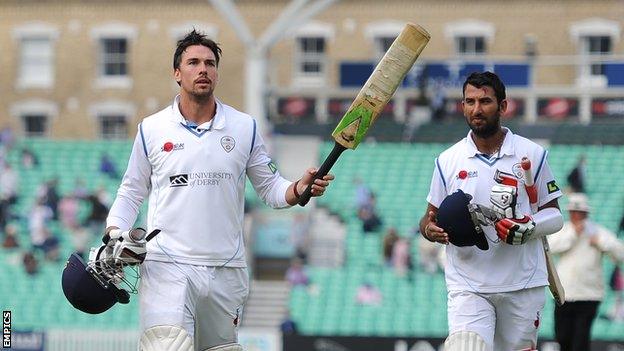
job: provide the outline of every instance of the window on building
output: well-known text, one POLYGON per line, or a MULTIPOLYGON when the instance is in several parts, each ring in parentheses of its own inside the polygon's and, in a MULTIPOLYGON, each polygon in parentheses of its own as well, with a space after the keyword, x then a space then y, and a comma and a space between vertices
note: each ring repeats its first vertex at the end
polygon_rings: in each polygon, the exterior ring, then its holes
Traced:
POLYGON ((486 43, 485 37, 481 36, 458 36, 455 38, 456 46, 456 53, 460 55, 482 55, 487 52, 486 43))
POLYGON ((297 39, 298 45, 298 73, 303 76, 318 76, 324 74, 325 48, 325 38, 321 37, 301 37, 297 39))
POLYGON ((608 79, 606 69, 606 65, 599 61, 600 56, 612 54, 614 48, 618 43, 620 39, 620 22, 602 18, 588 18, 572 23, 569 28, 571 39, 577 43, 578 53, 580 61, 577 67, 577 85, 601 87, 608 85, 608 79))
POLYGON ((375 37, 374 42, 375 40, 375 44, 376 56, 378 62, 388 50, 396 38, 396 36, 377 36, 379 37, 375 37))
MULTIPOLYGON (((585 53, 591 56, 598 56, 607 54, 611 53, 612 47, 612 38, 609 36, 586 36, 583 38, 585 47, 585 53)), ((590 67, 590 74, 596 76, 605 74, 604 65, 600 63, 593 63, 590 67)))
POLYGON ((34 113, 22 115, 23 130, 26 137, 41 137, 46 135, 48 130, 48 116, 44 114, 34 113))
POLYGON ((102 38, 100 41, 100 75, 106 77, 123 77, 128 75, 128 40, 125 38, 102 38))
POLYGON ((22 37, 20 44, 20 57, 18 79, 18 84, 22 87, 52 87, 54 70, 53 63, 53 47, 51 38, 41 37, 22 37))
POLYGON ((128 130, 126 116, 119 114, 105 114, 99 116, 100 130, 100 137, 104 139, 126 139, 128 136, 128 130))

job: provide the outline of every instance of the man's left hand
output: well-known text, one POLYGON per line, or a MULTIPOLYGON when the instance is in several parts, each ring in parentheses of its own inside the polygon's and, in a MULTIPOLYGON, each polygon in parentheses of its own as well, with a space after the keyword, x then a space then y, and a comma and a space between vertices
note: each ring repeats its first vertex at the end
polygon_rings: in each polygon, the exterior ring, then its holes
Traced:
POLYGON ((520 245, 525 243, 530 240, 535 228, 535 223, 531 217, 526 214, 523 218, 519 219, 504 218, 496 222, 495 226, 498 237, 503 241, 511 245, 520 245))

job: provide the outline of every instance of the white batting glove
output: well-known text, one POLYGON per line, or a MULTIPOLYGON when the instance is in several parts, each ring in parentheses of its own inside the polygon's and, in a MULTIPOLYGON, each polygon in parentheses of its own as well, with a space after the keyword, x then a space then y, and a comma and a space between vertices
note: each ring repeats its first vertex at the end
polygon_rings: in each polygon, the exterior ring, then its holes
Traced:
POLYGON ((504 218, 496 222, 495 228, 498 236, 501 240, 511 245, 520 245, 525 243, 530 240, 535 230, 535 223, 531 216, 526 215, 520 219, 504 218))
POLYGON ((146 234, 145 230, 141 228, 135 228, 126 232, 119 229, 114 229, 109 232, 107 243, 103 245, 104 247, 99 250, 96 259, 109 261, 109 263, 121 264, 123 266, 140 264, 144 261, 146 254, 146 244, 147 242, 145 238, 146 234))
POLYGON ((517 188, 513 186, 498 184, 491 187, 490 200, 493 209, 504 217, 512 219, 516 217, 515 211, 517 192, 517 188))

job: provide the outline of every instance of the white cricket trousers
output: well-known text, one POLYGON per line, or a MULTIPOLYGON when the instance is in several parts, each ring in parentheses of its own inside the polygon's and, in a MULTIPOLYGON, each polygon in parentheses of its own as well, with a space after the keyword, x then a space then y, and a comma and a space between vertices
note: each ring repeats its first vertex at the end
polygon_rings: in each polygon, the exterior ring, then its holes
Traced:
POLYGON ((463 291, 452 291, 448 293, 448 312, 449 334, 459 331, 470 331, 478 333, 484 340, 488 351, 532 350, 536 349, 538 328, 540 323, 540 315, 545 303, 545 290, 543 286, 510 292, 500 293, 478 293, 463 291))
POLYGON ((249 278, 247 268, 203 266, 154 261, 145 261, 141 266, 141 279, 139 291, 140 299, 140 317, 141 333, 151 327, 159 325, 173 325, 183 327, 193 339, 195 350, 203 350, 218 345, 237 342, 237 327, 240 322, 243 306, 249 294, 249 278))

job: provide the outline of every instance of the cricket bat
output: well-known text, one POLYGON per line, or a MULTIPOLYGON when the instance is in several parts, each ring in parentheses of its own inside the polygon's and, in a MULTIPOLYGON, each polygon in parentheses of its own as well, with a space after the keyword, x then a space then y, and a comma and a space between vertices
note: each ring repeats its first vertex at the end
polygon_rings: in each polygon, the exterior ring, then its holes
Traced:
MULTIPOLYGON (((549 285, 549 289, 559 307, 565 302, 565 292, 557 272, 554 261, 551 254, 547 237, 543 237, 541 238, 544 250, 547 268, 549 285)), ((531 209, 534 214, 538 209, 538 197, 537 190, 535 186, 531 168, 531 161, 525 156, 521 161, 521 166, 524 174, 525 182, 525 188, 527 192, 531 206, 531 209)))
MULTIPOLYGON (((348 149, 355 149, 363 139, 366 134, 394 93, 430 39, 430 34, 419 25, 408 23, 392 44, 362 88, 335 129, 332 134, 336 144, 316 173, 314 179, 318 179, 324 177, 335 163, 342 152, 348 149)), ((310 184, 300 197, 298 204, 304 207, 311 198, 312 184, 310 184)))

